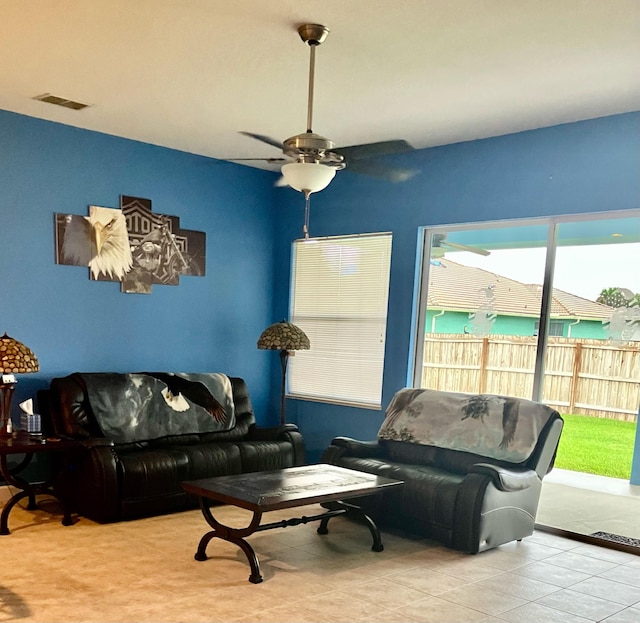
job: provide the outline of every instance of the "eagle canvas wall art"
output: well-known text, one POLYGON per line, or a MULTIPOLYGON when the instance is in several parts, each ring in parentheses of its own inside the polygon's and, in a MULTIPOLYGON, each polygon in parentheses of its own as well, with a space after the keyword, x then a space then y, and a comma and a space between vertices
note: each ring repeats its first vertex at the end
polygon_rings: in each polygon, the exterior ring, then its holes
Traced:
POLYGON ((55 240, 56 263, 68 265, 88 267, 90 280, 121 282, 121 292, 150 294, 152 284, 179 285, 179 278, 184 275, 201 276, 205 274, 206 233, 180 229, 179 217, 152 213, 150 200, 135 197, 121 196, 121 209, 96 206, 89 206, 89 216, 55 213, 55 240))

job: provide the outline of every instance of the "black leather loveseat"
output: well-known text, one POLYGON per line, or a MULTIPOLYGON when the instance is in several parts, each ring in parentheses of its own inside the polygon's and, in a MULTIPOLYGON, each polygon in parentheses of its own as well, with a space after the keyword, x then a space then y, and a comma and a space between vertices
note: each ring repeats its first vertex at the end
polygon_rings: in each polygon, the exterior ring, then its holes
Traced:
POLYGON ((290 424, 274 428, 260 428, 256 426, 249 393, 244 380, 221 375, 174 375, 169 373, 121 374, 75 374, 53 379, 49 389, 38 392, 39 408, 44 420, 57 436, 81 440, 81 448, 60 475, 56 488, 69 502, 73 511, 93 520, 105 523, 182 510, 196 506, 198 501, 179 486, 182 481, 216 476, 277 469, 305 464, 303 439, 296 426, 290 424), (225 420, 223 411, 216 412, 193 388, 201 392, 210 376, 225 379, 228 395, 223 406, 231 416, 225 420), (147 394, 140 394, 140 377, 144 379, 147 394), (135 394, 135 408, 129 406, 131 391, 135 394), (192 407, 199 409, 197 416, 191 416, 192 407))
POLYGON ((372 500, 364 498, 357 502, 378 518, 380 525, 397 526, 437 540, 449 547, 470 553, 477 553, 514 540, 519 540, 533 533, 543 478, 552 467, 564 421, 557 412, 541 404, 521 399, 494 395, 479 395, 416 389, 404 389, 397 392, 387 409, 376 440, 362 441, 344 437, 335 438, 321 457, 324 462, 402 480, 405 486, 382 497, 381 508, 371 507, 372 500))

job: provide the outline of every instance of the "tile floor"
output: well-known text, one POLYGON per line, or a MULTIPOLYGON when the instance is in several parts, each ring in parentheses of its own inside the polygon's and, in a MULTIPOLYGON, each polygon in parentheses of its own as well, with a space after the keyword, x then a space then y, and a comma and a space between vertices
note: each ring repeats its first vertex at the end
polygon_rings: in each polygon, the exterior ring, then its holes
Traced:
MULTIPOLYGON (((52 504, 42 503, 53 513, 15 508, 8 522, 13 534, 0 537, 0 621, 49 622, 137 621, 322 622, 444 622, 584 623, 590 621, 637 623, 640 619, 640 556, 582 543, 539 531, 525 540, 473 556, 446 549, 436 543, 397 533, 383 532, 384 552, 371 552, 371 536, 366 528, 342 518, 331 519, 328 536, 316 534, 317 523, 267 531, 249 537, 259 557, 265 581, 257 586, 248 582, 249 566, 236 546, 215 539, 208 545, 209 560, 199 563, 192 558, 199 540, 208 527, 198 510, 103 526, 82 518, 73 526, 63 528, 52 504)), ((215 514, 237 526, 246 523, 246 512, 229 507, 218 507, 215 514)), ((268 513, 266 521, 295 517, 296 510, 268 513)), ((322 511, 319 507, 305 507, 304 515, 322 511)))

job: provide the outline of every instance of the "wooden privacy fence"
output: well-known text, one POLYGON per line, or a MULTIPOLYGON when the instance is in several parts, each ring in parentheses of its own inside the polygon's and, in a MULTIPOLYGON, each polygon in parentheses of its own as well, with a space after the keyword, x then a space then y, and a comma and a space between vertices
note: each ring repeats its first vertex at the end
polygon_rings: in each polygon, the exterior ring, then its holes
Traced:
MULTIPOLYGON (((542 401, 563 413, 583 414, 598 417, 630 421, 636 421, 640 400, 640 343, 626 342, 618 345, 601 340, 549 337, 546 351, 542 401)), ((450 391, 477 393, 490 393, 531 398, 537 343, 537 337, 492 335, 485 337, 462 334, 445 334, 429 333, 425 335, 422 387, 450 391)))

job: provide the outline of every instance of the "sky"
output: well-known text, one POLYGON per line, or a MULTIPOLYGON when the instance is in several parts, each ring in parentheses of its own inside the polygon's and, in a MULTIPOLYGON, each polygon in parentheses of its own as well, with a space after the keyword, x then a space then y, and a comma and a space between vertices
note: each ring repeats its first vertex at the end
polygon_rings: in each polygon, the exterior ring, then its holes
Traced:
MULTIPOLYGON (((590 300, 595 301, 602 289, 614 287, 626 288, 635 293, 640 293, 640 243, 623 244, 559 247, 556 253, 554 287, 590 300)), ((531 249, 493 250, 487 257, 467 252, 447 252, 445 257, 459 263, 484 269, 521 282, 543 284, 546 249, 542 248, 531 249)))

